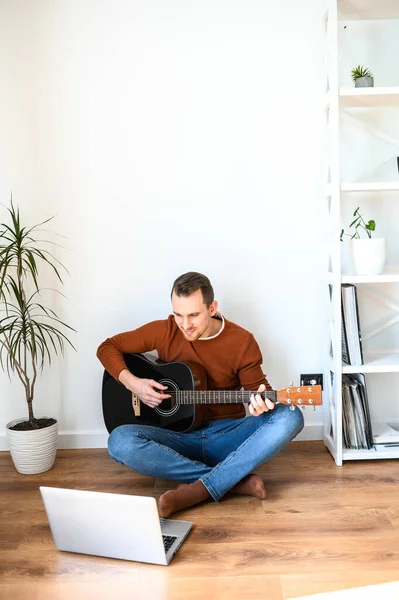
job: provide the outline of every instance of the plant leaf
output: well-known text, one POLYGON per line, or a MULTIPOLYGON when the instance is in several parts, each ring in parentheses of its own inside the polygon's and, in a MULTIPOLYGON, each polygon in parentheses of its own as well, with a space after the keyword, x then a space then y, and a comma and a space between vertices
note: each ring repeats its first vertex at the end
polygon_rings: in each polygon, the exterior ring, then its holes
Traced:
MULTIPOLYGON (((75 349, 64 330, 75 332, 75 329, 60 319, 55 311, 41 302, 35 302, 37 296, 42 290, 39 284, 40 266, 44 264, 48 265, 62 285, 61 269, 67 270, 63 264, 46 249, 39 247, 39 243, 52 243, 48 240, 35 239, 34 234, 39 231, 44 231, 40 227, 54 218, 47 219, 39 224, 29 227, 22 226, 19 209, 14 204, 11 197, 11 205, 7 208, 10 223, 0 223, 0 366, 9 373, 17 371, 25 386, 27 394, 32 392, 35 379, 31 374, 36 372, 36 367, 42 369, 46 361, 51 364, 52 356, 64 352, 66 343, 75 349)), ((61 293, 57 289, 52 292, 61 293)))

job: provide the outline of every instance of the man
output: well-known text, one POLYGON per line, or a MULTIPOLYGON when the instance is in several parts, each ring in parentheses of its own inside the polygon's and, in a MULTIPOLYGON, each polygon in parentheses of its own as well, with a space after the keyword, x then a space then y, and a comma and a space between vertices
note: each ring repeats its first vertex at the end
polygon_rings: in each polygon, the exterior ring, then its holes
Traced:
POLYGON ((102 342, 96 355, 109 373, 148 406, 154 408, 170 395, 164 392, 167 388, 156 381, 138 378, 127 369, 123 357, 124 353, 140 353, 157 350, 159 357, 166 362, 189 361, 201 364, 207 372, 208 388, 214 390, 258 390, 251 397, 248 417, 242 404, 207 405, 207 421, 200 429, 182 433, 145 425, 122 425, 111 432, 108 444, 109 454, 115 460, 142 474, 184 482, 177 489, 168 491, 159 498, 159 513, 164 517, 210 498, 220 500, 227 491, 250 495, 263 500, 266 496, 264 483, 258 475, 250 474, 256 466, 270 459, 283 449, 303 429, 303 415, 300 409, 262 399, 260 392, 272 389, 261 369, 262 357, 259 347, 252 334, 220 315, 211 283, 206 276, 195 272, 189 272, 177 278, 173 285, 171 295, 173 313, 168 319, 151 322, 130 332, 119 334, 102 342))

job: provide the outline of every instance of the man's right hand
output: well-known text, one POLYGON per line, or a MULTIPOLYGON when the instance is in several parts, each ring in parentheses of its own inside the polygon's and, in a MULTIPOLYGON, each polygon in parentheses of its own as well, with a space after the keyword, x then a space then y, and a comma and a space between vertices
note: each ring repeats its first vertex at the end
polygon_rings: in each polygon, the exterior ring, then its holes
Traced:
POLYGON ((118 380, 129 390, 137 395, 143 403, 152 408, 154 408, 160 404, 163 400, 172 397, 168 394, 161 393, 168 388, 154 380, 150 379, 136 378, 127 368, 120 373, 118 380))

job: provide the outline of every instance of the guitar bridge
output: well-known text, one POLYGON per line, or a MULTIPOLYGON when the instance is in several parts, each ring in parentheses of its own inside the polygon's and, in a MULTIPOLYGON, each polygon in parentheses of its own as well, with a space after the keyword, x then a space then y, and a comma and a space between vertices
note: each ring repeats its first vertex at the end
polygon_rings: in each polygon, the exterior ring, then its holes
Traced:
POLYGON ((138 396, 134 393, 132 393, 132 405, 134 413, 136 417, 139 417, 141 413, 140 400, 138 396))

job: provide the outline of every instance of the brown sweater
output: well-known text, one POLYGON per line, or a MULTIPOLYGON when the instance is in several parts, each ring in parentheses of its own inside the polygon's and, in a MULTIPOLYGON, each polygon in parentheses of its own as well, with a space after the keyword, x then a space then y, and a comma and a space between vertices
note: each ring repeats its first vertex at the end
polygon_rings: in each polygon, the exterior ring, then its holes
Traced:
MULTIPOLYGON (((132 331, 118 334, 104 341, 98 348, 97 356, 107 371, 117 380, 121 371, 125 369, 126 365, 122 355, 126 353, 142 353, 156 350, 160 359, 167 362, 180 361, 192 361, 200 364, 206 369, 209 390, 238 390, 242 387, 246 390, 257 390, 260 384, 264 383, 268 390, 272 389, 261 369, 262 357, 259 347, 252 334, 241 327, 225 319, 224 327, 219 334, 211 338, 206 338, 190 342, 186 340, 176 324, 172 314, 165 320, 154 321, 132 331)), ((224 404, 222 405, 208 405, 207 419, 238 418, 245 416, 245 410, 243 404, 224 404)))

